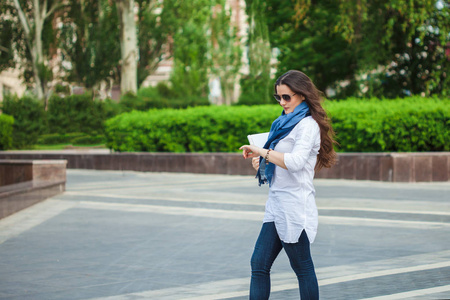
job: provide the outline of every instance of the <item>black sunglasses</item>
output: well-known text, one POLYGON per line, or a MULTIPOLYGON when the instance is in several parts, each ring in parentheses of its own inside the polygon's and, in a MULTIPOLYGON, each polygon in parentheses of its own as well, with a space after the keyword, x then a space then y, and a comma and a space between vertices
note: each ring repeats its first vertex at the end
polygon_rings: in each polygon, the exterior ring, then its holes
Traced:
POLYGON ((293 95, 283 94, 281 96, 277 94, 275 94, 273 95, 275 99, 279 102, 281 102, 281 99, 286 100, 284 101, 288 102, 290 101, 292 96, 297 95, 294 93, 293 95))

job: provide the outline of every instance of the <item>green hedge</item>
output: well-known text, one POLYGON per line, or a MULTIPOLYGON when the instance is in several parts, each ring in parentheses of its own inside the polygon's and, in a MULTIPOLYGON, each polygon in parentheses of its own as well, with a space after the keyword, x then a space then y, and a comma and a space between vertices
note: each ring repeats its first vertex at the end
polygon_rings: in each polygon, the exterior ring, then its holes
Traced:
POLYGON ((247 140, 247 134, 270 130, 270 124, 267 119, 275 119, 280 112, 279 107, 271 106, 235 107, 218 106, 189 108, 184 110, 167 109, 159 110, 151 110, 147 112, 134 112, 122 114, 106 122, 106 132, 107 146, 118 151, 155 151, 178 152, 207 152, 234 151, 247 140))
MULTIPOLYGON (((190 108, 183 110, 167 109, 125 113, 106 121, 106 132, 107 146, 117 151, 155 151, 178 152, 222 152, 237 151, 238 147, 247 142, 246 135, 254 133, 268 131, 272 122, 281 112, 279 105, 259 105, 261 106, 205 107, 190 108)), ((333 126, 337 134, 337 139, 340 144, 338 151, 355 152, 402 151, 449 151, 450 143, 450 100, 409 98, 396 100, 370 100, 352 99, 340 101, 326 101, 326 108, 333 120, 333 126)))
POLYGON ((13 96, 6 96, 4 102, 0 104, 0 108, 6 114, 13 116, 15 121, 13 134, 12 149, 28 148, 36 144, 49 145, 62 143, 99 144, 104 142, 104 121, 123 112, 135 110, 147 110, 151 108, 183 108, 190 106, 209 105, 208 99, 199 97, 193 97, 180 99, 175 97, 172 90, 166 84, 160 84, 156 87, 141 88, 136 96, 128 94, 123 96, 119 104, 111 99, 102 100, 93 99, 91 94, 75 95, 65 97, 53 96, 49 99, 47 112, 43 109, 43 102, 28 96, 20 98, 13 96), (73 135, 77 135, 78 140, 74 140, 73 135))
POLYGON ((333 127, 336 131, 341 151, 350 152, 382 152, 386 151, 401 152, 446 151, 450 151, 450 100, 446 99, 412 97, 403 99, 391 100, 370 99, 364 100, 354 98, 341 101, 331 101, 327 103, 327 108, 333 121, 333 127))
POLYGON ((11 116, 4 114, 0 114, 0 150, 6 150, 11 148, 12 146, 12 140, 13 130, 14 118, 11 116))
POLYGON ((47 114, 49 133, 57 133, 61 134, 79 132, 95 135, 103 132, 103 123, 108 117, 112 117, 112 115, 108 115, 106 106, 110 103, 105 101, 92 100, 92 96, 88 94, 83 95, 74 95, 62 98, 57 96, 52 97, 49 101, 47 114))
POLYGON ((45 133, 46 129, 46 116, 42 102, 28 96, 20 98, 13 96, 6 96, 2 104, 2 109, 4 113, 14 117, 13 135, 12 148, 22 148, 36 144, 38 139, 41 134, 45 133))
POLYGON ((119 104, 109 99, 103 101, 93 100, 90 94, 74 95, 63 98, 56 96, 50 97, 49 102, 48 111, 44 111, 43 102, 28 96, 20 98, 13 96, 6 96, 1 106, 3 112, 14 117, 14 126, 12 147, 18 149, 23 148, 27 148, 36 144, 49 145, 63 143, 73 143, 73 138, 83 138, 79 142, 84 142, 88 144, 90 140, 100 144, 104 137, 104 121, 122 112, 119 104))

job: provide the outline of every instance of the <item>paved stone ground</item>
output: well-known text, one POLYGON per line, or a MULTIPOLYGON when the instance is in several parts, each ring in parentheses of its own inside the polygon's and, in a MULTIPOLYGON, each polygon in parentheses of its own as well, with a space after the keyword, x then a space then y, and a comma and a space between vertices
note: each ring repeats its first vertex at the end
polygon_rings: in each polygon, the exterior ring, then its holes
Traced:
MULTIPOLYGON (((249 261, 261 224, 268 187, 258 187, 254 178, 246 176, 207 175, 106 171, 68 170, 67 192, 36 205, 0 221, 0 299, 247 299, 250 274, 249 261)), ((321 299, 450 299, 450 183, 408 184, 334 180, 315 180, 320 218, 319 232, 312 249, 320 286, 321 299)), ((297 282, 283 251, 275 262, 272 272, 272 299, 299 299, 297 282)))

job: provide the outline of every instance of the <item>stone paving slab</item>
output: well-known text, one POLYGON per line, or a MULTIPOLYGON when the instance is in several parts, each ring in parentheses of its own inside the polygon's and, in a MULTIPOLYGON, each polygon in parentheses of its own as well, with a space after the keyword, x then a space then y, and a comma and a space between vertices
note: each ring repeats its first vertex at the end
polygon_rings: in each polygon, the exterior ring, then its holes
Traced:
MULTIPOLYGON (((253 176, 240 176, 106 171, 68 170, 66 192, 15 214, 0 221, 0 299, 247 299, 250 276, 249 260, 260 228, 268 189, 257 185, 253 176)), ((431 183, 409 184, 320 179, 315 181, 317 201, 319 209, 319 231, 312 250, 320 287, 321 299, 450 299, 450 185, 446 183, 431 183)), ((272 271, 272 299, 299 299, 297 281, 283 252, 275 262, 272 271)))

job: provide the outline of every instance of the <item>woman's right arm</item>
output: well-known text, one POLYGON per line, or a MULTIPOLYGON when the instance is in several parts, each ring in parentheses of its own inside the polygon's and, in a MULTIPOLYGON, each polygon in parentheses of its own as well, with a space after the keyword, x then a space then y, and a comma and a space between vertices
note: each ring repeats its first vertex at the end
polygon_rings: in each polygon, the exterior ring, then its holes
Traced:
POLYGON ((315 120, 311 119, 303 123, 296 136, 296 140, 293 149, 290 153, 285 153, 285 164, 290 172, 297 172, 303 169, 310 155, 312 150, 318 142, 320 147, 320 128, 315 120))

